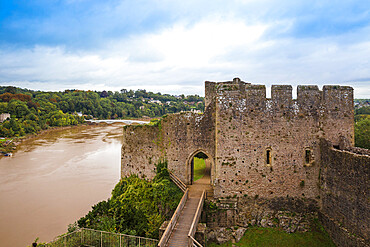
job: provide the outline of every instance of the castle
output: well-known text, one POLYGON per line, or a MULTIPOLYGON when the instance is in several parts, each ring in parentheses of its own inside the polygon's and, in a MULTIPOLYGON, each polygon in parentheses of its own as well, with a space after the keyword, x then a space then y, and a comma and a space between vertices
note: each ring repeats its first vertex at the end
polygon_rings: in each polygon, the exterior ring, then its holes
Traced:
POLYGON ((222 82, 205 82, 205 113, 199 114, 190 112, 167 115, 154 125, 125 126, 121 162, 121 177, 136 174, 141 177, 151 179, 155 176, 156 162, 163 157, 167 159, 169 169, 186 184, 193 183, 193 157, 202 152, 209 158, 211 165, 211 183, 214 198, 233 198, 241 204, 235 208, 231 219, 226 221, 239 225, 249 221, 251 213, 239 208, 249 201, 263 202, 264 207, 275 210, 283 204, 292 211, 318 210, 322 222, 336 243, 341 246, 365 246, 369 241, 369 218, 370 214, 368 197, 369 185, 368 181, 370 154, 368 150, 354 148, 354 119, 353 88, 345 86, 324 86, 322 90, 315 86, 297 86, 297 100, 292 99, 292 87, 287 85, 272 85, 271 90, 271 99, 267 98, 265 85, 253 85, 236 78, 232 81, 222 82), (298 203, 301 208, 292 207, 298 203), (246 213, 243 217, 239 216, 242 212, 246 213))

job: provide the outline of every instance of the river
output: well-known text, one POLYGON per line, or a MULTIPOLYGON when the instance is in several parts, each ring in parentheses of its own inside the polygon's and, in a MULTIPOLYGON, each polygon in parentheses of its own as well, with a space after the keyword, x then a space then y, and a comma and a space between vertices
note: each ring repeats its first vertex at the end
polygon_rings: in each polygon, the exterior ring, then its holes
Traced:
POLYGON ((122 142, 122 124, 116 123, 114 124, 101 124, 93 126, 80 126, 67 129, 57 129, 41 134, 34 138, 23 142, 18 148, 17 152, 11 157, 4 157, 0 159, 0 246, 21 247, 29 245, 39 236, 41 242, 46 242, 67 231, 68 224, 73 223, 90 210, 91 206, 110 197, 111 191, 120 178, 120 150, 122 142))

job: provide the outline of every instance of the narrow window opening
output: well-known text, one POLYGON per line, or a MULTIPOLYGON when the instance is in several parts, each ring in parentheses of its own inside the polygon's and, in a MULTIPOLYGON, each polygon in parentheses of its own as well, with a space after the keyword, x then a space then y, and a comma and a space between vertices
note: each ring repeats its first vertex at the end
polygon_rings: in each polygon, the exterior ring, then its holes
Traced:
POLYGON ((305 158, 306 164, 310 163, 310 150, 307 150, 306 148, 305 153, 305 158))
POLYGON ((267 165, 271 165, 271 151, 272 150, 268 149, 266 151, 266 163, 267 165))
POLYGON ((311 147, 307 147, 306 149, 305 147, 304 156, 304 166, 311 166, 315 164, 315 157, 311 147))

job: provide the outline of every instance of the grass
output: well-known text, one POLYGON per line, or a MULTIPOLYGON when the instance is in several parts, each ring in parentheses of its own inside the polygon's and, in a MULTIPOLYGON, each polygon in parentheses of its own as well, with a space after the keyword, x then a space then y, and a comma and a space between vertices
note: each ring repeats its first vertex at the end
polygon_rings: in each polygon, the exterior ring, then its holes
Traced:
POLYGON ((1 144, 7 141, 11 141, 13 138, 4 137, 6 138, 3 137, 1 138, 0 139, 0 144, 1 144))
POLYGON ((0 152, 3 153, 10 153, 14 151, 14 146, 16 146, 12 142, 5 146, 5 142, 7 141, 10 141, 14 138, 3 138, 5 139, 0 139, 0 152))
MULTIPOLYGON (((335 247, 335 245, 332 241, 329 236, 318 221, 317 219, 314 223, 313 230, 309 232, 301 233, 292 233, 290 234, 278 228, 270 228, 252 227, 248 229, 243 237, 240 242, 233 245, 237 246, 250 247, 254 246, 263 247, 293 247, 297 246, 304 247, 335 247)), ((230 242, 220 245, 214 243, 210 243, 206 246, 213 247, 217 246, 220 247, 231 247, 233 243, 230 242)))
POLYGON ((203 177, 204 176, 205 164, 205 160, 200 158, 194 157, 194 181, 195 181, 203 177))

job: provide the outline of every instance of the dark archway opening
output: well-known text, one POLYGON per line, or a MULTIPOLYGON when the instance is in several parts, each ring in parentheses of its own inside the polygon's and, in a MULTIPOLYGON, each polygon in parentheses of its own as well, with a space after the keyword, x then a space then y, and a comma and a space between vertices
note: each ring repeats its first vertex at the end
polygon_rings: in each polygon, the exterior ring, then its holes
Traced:
POLYGON ((197 183, 210 183, 211 171, 211 162, 208 156, 204 153, 200 151, 200 152, 196 153, 192 159, 191 162, 191 184, 197 183))

